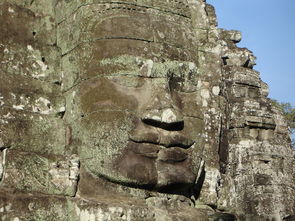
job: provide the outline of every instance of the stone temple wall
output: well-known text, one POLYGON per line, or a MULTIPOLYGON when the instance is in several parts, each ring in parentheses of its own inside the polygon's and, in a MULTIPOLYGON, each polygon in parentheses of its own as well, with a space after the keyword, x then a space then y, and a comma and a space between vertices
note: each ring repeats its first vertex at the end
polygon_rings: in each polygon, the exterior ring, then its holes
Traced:
POLYGON ((279 110, 272 106, 268 98, 268 85, 261 80, 258 72, 254 70, 255 57, 250 50, 235 46, 241 39, 241 32, 218 29, 214 7, 201 0, 5 0, 0 3, 0 220, 7 220, 173 220, 238 220, 242 221, 267 220, 293 220, 295 216, 295 154, 290 144, 290 137, 287 124, 279 110))

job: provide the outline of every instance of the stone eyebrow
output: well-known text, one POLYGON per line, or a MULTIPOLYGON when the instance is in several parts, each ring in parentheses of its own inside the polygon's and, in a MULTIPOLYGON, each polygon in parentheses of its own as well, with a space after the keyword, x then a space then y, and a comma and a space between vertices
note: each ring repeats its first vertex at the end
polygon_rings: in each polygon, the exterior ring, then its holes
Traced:
POLYGON ((118 71, 111 74, 111 76, 118 76, 116 75, 125 76, 134 76, 150 78, 165 78, 178 77, 185 78, 190 76, 194 76, 198 74, 197 66, 193 62, 179 61, 173 61, 169 60, 162 63, 154 62, 149 59, 143 59, 138 57, 126 56, 121 56, 111 59, 104 59, 100 61, 100 65, 114 65, 121 66, 126 68, 126 70, 118 71))
POLYGON ((162 77, 169 77, 167 78, 176 77, 180 77, 182 78, 187 77, 190 75, 194 75, 198 74, 198 72, 195 64, 191 62, 167 61, 169 62, 159 63, 157 63, 157 64, 153 66, 152 73, 153 76, 162 77))

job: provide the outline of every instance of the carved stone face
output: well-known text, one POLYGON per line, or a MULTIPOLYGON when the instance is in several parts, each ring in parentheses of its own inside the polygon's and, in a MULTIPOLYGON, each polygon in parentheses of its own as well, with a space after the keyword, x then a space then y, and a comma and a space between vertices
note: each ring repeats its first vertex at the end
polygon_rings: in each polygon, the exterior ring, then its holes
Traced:
POLYGON ((65 71, 64 85, 68 84, 68 99, 74 101, 67 106, 67 113, 72 132, 72 147, 76 148, 81 161, 81 166, 95 176, 109 180, 115 183, 166 192, 177 190, 186 189, 195 183, 201 163, 201 153, 204 147, 203 142, 204 129, 203 114, 200 107, 202 102, 199 90, 198 82, 200 77, 195 64, 198 60, 196 52, 197 48, 188 6, 186 2, 174 7, 167 3, 148 1, 142 4, 159 5, 154 9, 145 9, 140 5, 132 6, 128 3, 95 4, 90 7, 80 7, 78 15, 72 16, 60 25, 61 29, 65 28, 69 30, 60 36, 65 44, 60 46, 66 49, 63 58, 63 67, 65 71), (166 5, 171 9, 171 13, 167 13, 166 5), (175 17, 175 12, 180 15, 175 17))
POLYGON ((121 63, 127 66, 129 70, 118 71, 107 76, 89 79, 80 84, 75 94, 78 104, 74 104, 83 117, 74 123, 73 130, 74 136, 80 138, 79 153, 81 160, 81 165, 94 175, 129 186, 137 186, 141 188, 156 189, 169 192, 172 187, 186 188, 194 184, 200 167, 201 159, 199 155, 203 148, 201 135, 204 128, 202 113, 199 104, 201 100, 199 95, 198 84, 198 73, 194 63, 188 62, 167 61, 162 63, 155 63, 151 60, 146 60, 139 58, 123 56, 115 59, 101 61, 102 64, 107 66, 109 62, 121 63))

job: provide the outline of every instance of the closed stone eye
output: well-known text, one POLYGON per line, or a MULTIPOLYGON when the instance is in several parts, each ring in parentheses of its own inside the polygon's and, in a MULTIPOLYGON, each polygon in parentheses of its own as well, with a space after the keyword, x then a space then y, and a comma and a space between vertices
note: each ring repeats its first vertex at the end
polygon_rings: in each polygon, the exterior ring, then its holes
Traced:
POLYGON ((112 77, 111 80, 115 83, 122 86, 130 88, 139 88, 143 86, 145 82, 145 81, 142 77, 136 76, 115 76, 117 77, 112 77))

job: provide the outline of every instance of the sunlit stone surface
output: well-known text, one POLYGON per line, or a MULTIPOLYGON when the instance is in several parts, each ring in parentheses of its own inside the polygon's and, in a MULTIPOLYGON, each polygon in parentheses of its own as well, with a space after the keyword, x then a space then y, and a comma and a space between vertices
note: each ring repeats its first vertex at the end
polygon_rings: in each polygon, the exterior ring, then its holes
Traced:
POLYGON ((261 80, 258 72, 254 70, 255 57, 250 50, 235 46, 242 38, 240 31, 218 29, 214 8, 201 0, 130 0, 118 1, 104 0, 7 0, 0 3, 0 212, 1 220, 155 220, 293 220, 295 213, 295 155, 291 147, 287 125, 281 114, 268 100, 268 86, 261 80))

